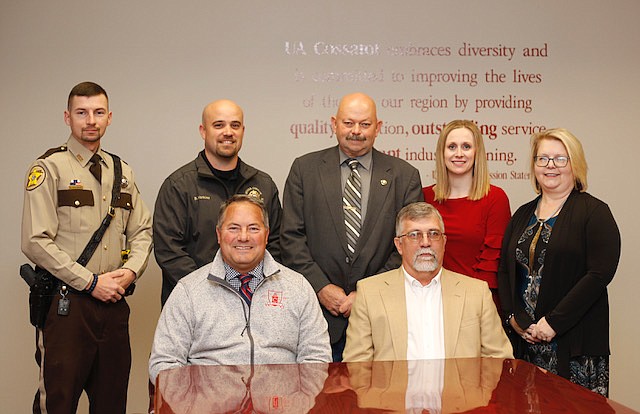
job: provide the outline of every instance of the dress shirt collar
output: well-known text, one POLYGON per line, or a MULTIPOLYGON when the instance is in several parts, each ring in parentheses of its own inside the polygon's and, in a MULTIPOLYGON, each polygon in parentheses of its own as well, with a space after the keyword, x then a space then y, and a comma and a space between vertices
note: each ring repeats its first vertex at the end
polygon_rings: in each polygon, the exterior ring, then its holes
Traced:
MULTIPOLYGON (((370 151, 364 155, 359 157, 354 158, 360 163, 361 167, 370 172, 372 160, 372 151, 370 151)), ((354 157, 349 157, 339 148, 339 156, 340 166, 344 165, 349 168, 346 161, 354 157)))
MULTIPOLYGON (((225 278, 229 283, 233 279, 239 279, 239 275, 244 274, 239 272, 230 266, 224 261, 225 274, 225 278)), ((263 273, 264 265, 264 259, 257 266, 246 274, 251 274, 255 280, 259 281, 264 278, 264 271, 263 273)))
POLYGON ((405 279, 405 283, 412 288, 419 288, 436 287, 441 285, 442 266, 436 276, 432 279, 430 283, 424 286, 416 279, 407 272, 403 265, 402 268, 405 279))
MULTIPOLYGON (((66 143, 67 149, 80 164, 84 167, 89 163, 94 153, 85 147, 76 139, 72 136, 70 136, 66 143)), ((99 155, 102 160, 102 166, 108 166, 105 161, 105 155, 103 150, 99 149, 95 153, 99 155)))

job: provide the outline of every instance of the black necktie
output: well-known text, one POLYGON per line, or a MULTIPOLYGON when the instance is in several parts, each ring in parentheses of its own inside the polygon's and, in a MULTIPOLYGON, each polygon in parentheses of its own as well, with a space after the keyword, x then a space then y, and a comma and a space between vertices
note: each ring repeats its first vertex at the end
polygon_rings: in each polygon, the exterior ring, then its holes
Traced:
POLYGON ((93 154, 90 161, 92 162, 92 164, 89 169, 93 176, 97 179, 100 184, 101 182, 101 158, 97 154, 93 154))

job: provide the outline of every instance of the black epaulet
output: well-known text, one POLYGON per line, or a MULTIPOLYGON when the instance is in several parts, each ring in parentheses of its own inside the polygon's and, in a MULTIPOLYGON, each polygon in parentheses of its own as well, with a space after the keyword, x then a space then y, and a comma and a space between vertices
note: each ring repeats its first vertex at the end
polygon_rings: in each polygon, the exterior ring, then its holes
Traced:
POLYGON ((60 152, 67 151, 67 146, 65 145, 63 145, 58 147, 52 148, 48 150, 42 155, 37 159, 43 159, 48 157, 53 154, 60 152))

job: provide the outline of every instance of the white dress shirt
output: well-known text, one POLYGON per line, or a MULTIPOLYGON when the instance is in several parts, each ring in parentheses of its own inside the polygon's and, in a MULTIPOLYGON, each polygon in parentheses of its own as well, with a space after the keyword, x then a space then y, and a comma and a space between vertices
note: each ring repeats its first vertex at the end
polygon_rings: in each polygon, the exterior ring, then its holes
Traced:
POLYGON ((405 413, 416 413, 423 414, 426 410, 429 414, 442 413, 442 393, 444 386, 444 368, 445 364, 443 359, 438 360, 418 361, 408 361, 408 381, 405 399, 405 413))
POLYGON ((403 269, 405 280, 405 291, 407 310, 408 345, 407 350, 407 360, 430 359, 445 359, 443 311, 442 302, 441 280, 442 268, 429 284, 424 286, 403 269))

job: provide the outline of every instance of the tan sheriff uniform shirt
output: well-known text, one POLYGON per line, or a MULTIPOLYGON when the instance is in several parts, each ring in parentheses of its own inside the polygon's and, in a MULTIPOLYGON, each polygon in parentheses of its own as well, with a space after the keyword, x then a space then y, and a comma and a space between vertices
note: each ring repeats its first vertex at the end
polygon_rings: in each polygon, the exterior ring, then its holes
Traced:
POLYGON ((97 230, 109 207, 114 177, 114 166, 112 157, 100 149, 98 153, 102 159, 102 186, 90 172, 92 153, 71 136, 66 143, 67 150, 54 153, 33 163, 28 172, 24 197, 22 228, 22 251, 32 262, 49 271, 59 279, 78 290, 83 290, 92 279, 92 273, 102 274, 122 267, 130 269, 139 277, 145 269, 152 246, 151 214, 145 205, 136 186, 132 170, 126 163, 122 163, 121 197, 116 205, 115 214, 98 247, 85 268, 76 262, 92 235, 97 230), (130 249, 127 262, 123 265, 122 252, 126 249, 130 249))

